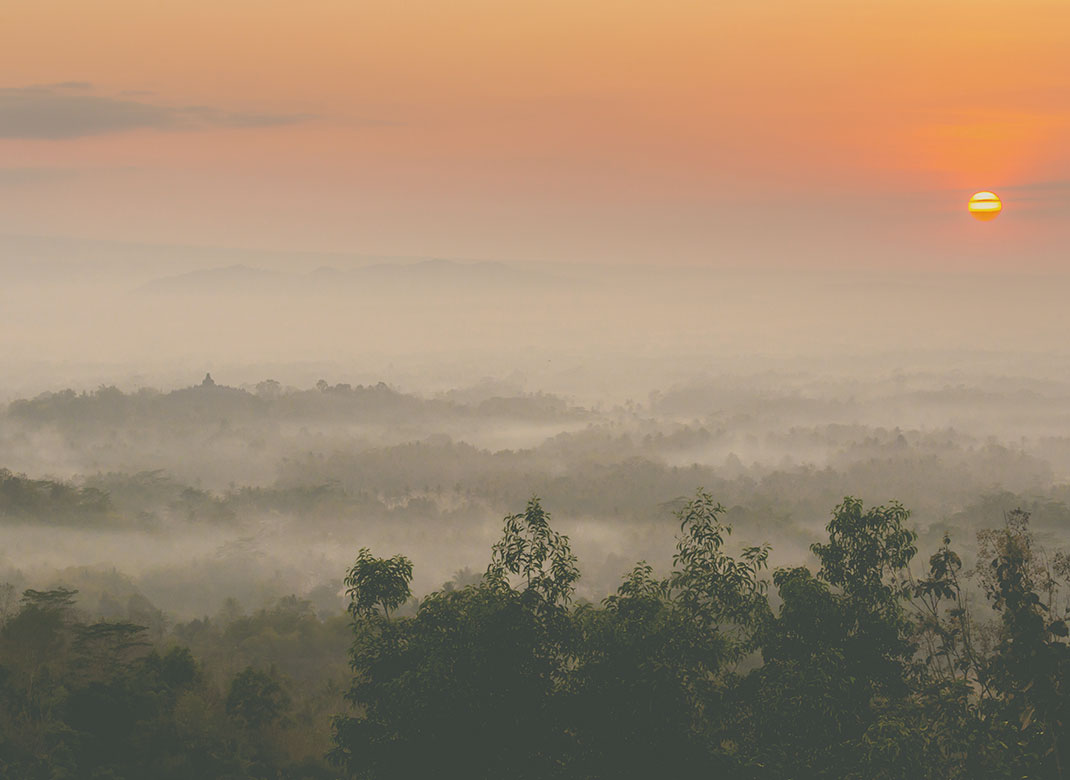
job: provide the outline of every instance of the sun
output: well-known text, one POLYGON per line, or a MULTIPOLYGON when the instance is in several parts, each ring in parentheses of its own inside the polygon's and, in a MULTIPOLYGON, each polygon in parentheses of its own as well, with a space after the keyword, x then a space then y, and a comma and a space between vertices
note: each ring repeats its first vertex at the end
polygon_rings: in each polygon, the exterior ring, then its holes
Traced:
POLYGON ((994 219, 1002 212, 1002 201, 995 193, 987 191, 983 191, 975 194, 971 197, 968 206, 970 214, 976 219, 983 221, 989 221, 994 219))

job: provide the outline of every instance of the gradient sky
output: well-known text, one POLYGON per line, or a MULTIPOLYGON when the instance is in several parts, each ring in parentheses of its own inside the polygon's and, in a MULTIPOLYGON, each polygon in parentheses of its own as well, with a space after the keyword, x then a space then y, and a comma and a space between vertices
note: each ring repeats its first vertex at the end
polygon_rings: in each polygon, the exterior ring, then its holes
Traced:
POLYGON ((544 0, 530 4, 490 0, 287 0, 37 0, 0 6, 0 232, 156 243, 518 260, 815 266, 1064 269, 1070 238, 1070 5, 1066 0, 699 0, 544 0), (965 212, 968 195, 986 188, 1002 194, 1006 211, 995 223, 975 223, 965 212))

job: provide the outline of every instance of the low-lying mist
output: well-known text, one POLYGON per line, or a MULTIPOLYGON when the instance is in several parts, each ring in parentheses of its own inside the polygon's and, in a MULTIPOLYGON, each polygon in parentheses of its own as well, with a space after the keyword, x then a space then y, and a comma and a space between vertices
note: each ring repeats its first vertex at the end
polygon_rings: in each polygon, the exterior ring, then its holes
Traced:
POLYGON ((252 609, 264 607, 291 593, 308 599, 326 614, 342 609, 341 577, 361 546, 383 554, 404 553, 416 562, 416 593, 479 576, 506 514, 521 511, 531 495, 539 496, 584 563, 579 596, 599 601, 639 558, 666 568, 672 556, 676 509, 701 486, 725 504, 737 544, 771 542, 776 565, 806 561, 833 507, 847 494, 875 504, 897 499, 908 506, 925 545, 949 530, 968 542, 977 529, 999 524, 1003 512, 1021 506, 1033 512, 1036 531, 1057 545, 1063 543, 1070 516, 1070 436, 1061 433, 1070 387, 1053 380, 899 371, 884 378, 846 378, 796 372, 711 376, 650 393, 646 401, 590 406, 554 394, 518 392, 494 382, 420 395, 381 384, 351 385, 323 380, 316 386, 295 389, 270 379, 238 388, 211 377, 177 390, 103 388, 47 392, 8 403, 0 424, 0 579, 21 588, 61 585, 80 589, 82 609, 103 614, 134 597, 178 620, 216 614, 230 598, 252 609))
POLYGON ((582 558, 580 596, 597 601, 641 558, 663 568, 671 561, 676 508, 703 486, 726 506, 737 544, 770 542, 775 564, 805 561, 832 508, 846 495, 907 504, 925 544, 948 530, 968 537, 1019 505, 1034 512, 1034 528, 1062 544, 1070 511, 1070 364, 1061 329, 1070 278, 1034 276, 527 265, 439 260, 313 256, 5 239, 2 265, 9 282, 0 291, 0 579, 20 588, 62 584, 80 589, 82 608, 104 614, 130 598, 177 619, 215 614, 232 598, 253 610, 295 593, 328 613, 341 609, 342 574, 361 546, 414 559, 417 593, 479 576, 504 517, 538 495, 582 558))

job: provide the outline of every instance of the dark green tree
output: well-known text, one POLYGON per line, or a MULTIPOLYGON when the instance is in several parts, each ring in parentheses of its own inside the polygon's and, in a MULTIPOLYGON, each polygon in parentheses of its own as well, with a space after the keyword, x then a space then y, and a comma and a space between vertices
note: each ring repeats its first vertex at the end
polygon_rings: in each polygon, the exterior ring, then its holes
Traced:
POLYGON ((1067 643, 1067 615, 1054 613, 1056 583, 1045 556, 1039 554, 1028 526, 1030 514, 1019 509, 1008 514, 1004 529, 980 534, 981 580, 990 601, 1000 615, 1001 629, 997 647, 984 672, 984 680, 1000 696, 985 703, 989 730, 1008 748, 987 761, 1009 764, 1007 776, 1066 778, 1070 756, 1070 647, 1067 643))
POLYGON ((398 555, 388 559, 376 559, 367 548, 362 548, 355 562, 345 578, 346 594, 349 599, 349 610, 355 618, 368 617, 380 609, 386 618, 411 597, 410 583, 412 576, 412 563, 408 558, 398 555))
POLYGON ((907 697, 913 648, 903 602, 910 590, 906 567, 915 553, 915 534, 904 525, 910 514, 899 503, 865 509, 858 499, 847 497, 834 511, 827 527, 829 541, 811 547, 821 565, 816 578, 807 568, 779 569, 773 576, 782 603, 778 617, 767 622, 760 638, 763 662, 739 687, 737 703, 741 709, 736 738, 754 777, 841 778, 857 776, 863 761, 862 737, 890 709, 907 697))
POLYGON ((291 705, 291 699, 274 675, 248 666, 231 681, 226 700, 226 712, 246 727, 255 730, 277 723, 286 716, 291 705))
POLYGON ((549 514, 542 507, 538 497, 532 497, 523 513, 505 517, 502 536, 492 549, 492 560, 487 571, 488 578, 504 583, 509 575, 517 575, 524 581, 524 591, 537 601, 547 605, 561 605, 570 602, 574 585, 579 576, 575 557, 571 552, 568 538, 552 529, 549 514))
MULTIPOLYGON (((553 531, 537 500, 532 501, 524 515, 505 518, 502 541, 496 546, 488 575, 477 585, 431 594, 422 600, 415 616, 390 619, 376 610, 353 609, 355 637, 351 653, 354 678, 348 697, 357 712, 335 720, 335 746, 331 759, 354 776, 379 779, 436 776, 479 778, 549 778, 560 774, 568 740, 556 702, 570 663, 571 625, 566 607, 577 575, 567 538, 553 531), (525 587, 518 591, 509 583, 509 575, 520 575, 525 587)), ((364 564, 367 571, 382 571, 386 563, 368 556, 364 564)))

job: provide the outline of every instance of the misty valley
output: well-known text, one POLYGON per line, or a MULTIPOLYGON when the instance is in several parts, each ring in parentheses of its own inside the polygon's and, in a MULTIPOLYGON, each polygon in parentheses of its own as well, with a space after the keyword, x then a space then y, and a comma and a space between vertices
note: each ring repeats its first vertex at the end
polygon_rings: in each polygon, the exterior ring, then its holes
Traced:
POLYGON ((806 371, 786 367, 735 373, 696 372, 637 401, 530 390, 519 380, 484 380, 446 390, 405 391, 385 383, 353 384, 322 379, 301 388, 266 379, 232 387, 219 372, 177 389, 61 389, 10 400, 0 417, 0 762, 9 777, 422 777, 446 766, 457 777, 956 777, 1041 777, 1062 758, 1065 652, 1070 512, 1070 382, 997 373, 980 359, 968 370, 806 371))
POLYGON ((0 780, 1070 780, 1070 87, 1070 0, 739 0, 726 2, 231 0, 0 0, 0 780))

